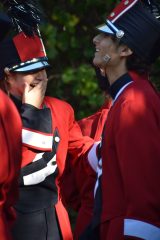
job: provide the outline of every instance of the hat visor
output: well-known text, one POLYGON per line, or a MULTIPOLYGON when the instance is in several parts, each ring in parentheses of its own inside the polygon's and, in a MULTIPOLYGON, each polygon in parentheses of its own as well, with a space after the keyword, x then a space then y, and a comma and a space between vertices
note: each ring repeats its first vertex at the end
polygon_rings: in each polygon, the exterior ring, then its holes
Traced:
POLYGON ((28 65, 24 66, 24 65, 19 67, 14 70, 12 70, 10 71, 17 72, 25 72, 23 73, 28 72, 32 72, 36 71, 50 67, 50 66, 47 61, 39 61, 41 62, 32 63, 28 65))
POLYGON ((113 35, 115 35, 115 31, 114 33, 106 24, 102 24, 102 25, 96 27, 96 29, 97 29, 102 32, 113 35))

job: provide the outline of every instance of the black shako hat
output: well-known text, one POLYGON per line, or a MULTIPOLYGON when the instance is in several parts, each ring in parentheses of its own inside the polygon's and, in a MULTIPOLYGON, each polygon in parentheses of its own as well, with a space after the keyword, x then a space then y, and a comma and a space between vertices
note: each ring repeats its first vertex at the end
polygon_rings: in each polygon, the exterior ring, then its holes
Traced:
MULTIPOLYGON (((97 27, 97 29, 105 33, 109 34, 114 35, 121 41, 129 47, 130 47, 133 52, 147 63, 153 63, 160 54, 160 21, 154 15, 151 11, 148 4, 143 3, 146 1, 134 0, 122 0, 112 12, 106 20, 105 24, 97 27)), ((152 7, 153 10, 153 6, 152 7)))
POLYGON ((0 62, 0 78, 3 78, 4 74, 4 68, 7 67, 9 68, 9 71, 15 72, 19 72, 23 73, 32 72, 49 67, 49 65, 42 39, 40 35, 38 24, 40 23, 39 13, 37 9, 30 0, 23 1, 19 0, 16 1, 12 0, 4 1, 8 8, 8 15, 12 24, 12 33, 13 37, 9 37, 4 39, 0 42, 0 51, 1 55, 0 62))
POLYGON ((0 41, 2 41, 4 39, 11 28, 12 27, 12 23, 9 17, 5 14, 1 12, 0 15, 0 41))

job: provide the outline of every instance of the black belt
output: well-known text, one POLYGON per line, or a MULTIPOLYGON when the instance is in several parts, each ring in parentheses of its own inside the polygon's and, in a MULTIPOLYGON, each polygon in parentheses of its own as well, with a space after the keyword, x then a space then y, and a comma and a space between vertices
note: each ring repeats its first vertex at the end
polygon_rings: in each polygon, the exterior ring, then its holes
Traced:
POLYGON ((19 200, 17 204, 15 206, 16 209, 22 212, 30 212, 39 210, 47 207, 51 205, 55 205, 57 202, 57 192, 52 191, 49 189, 36 186, 28 187, 25 186, 24 188, 22 187, 20 188, 19 193, 19 200))

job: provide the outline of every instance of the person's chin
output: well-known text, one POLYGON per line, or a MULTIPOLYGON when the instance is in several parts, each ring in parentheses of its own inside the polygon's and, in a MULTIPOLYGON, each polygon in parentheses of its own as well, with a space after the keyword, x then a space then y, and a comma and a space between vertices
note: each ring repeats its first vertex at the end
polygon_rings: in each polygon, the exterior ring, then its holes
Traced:
POLYGON ((101 63, 100 65, 100 61, 98 61, 98 60, 95 56, 93 59, 93 64, 95 67, 99 67, 100 69, 101 63))

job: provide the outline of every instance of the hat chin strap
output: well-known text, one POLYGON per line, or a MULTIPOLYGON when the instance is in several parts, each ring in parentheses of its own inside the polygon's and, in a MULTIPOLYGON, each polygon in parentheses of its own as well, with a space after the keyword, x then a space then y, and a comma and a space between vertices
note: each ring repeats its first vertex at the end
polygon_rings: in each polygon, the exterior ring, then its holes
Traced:
POLYGON ((104 76, 107 77, 107 81, 108 79, 108 78, 106 74, 106 73, 107 64, 110 62, 111 58, 107 53, 103 58, 103 59, 105 63, 104 70, 104 76))

